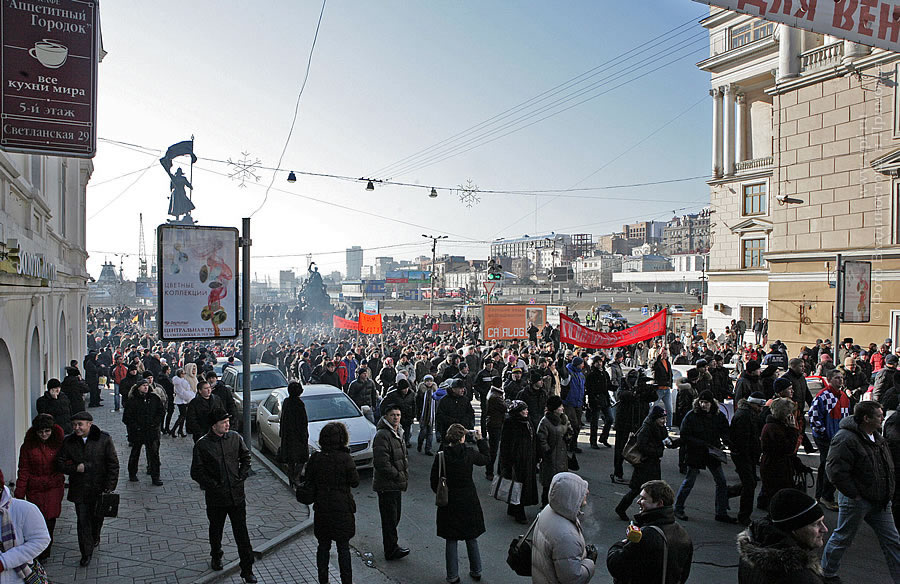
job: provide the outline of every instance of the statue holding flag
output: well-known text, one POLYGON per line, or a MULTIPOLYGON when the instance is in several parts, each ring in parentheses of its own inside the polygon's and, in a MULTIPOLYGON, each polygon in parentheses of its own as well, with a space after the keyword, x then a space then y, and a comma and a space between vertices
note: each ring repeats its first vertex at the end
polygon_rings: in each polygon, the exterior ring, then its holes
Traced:
POLYGON ((174 174, 171 171, 174 158, 185 155, 189 155, 191 159, 191 167, 198 160, 193 151, 193 137, 188 141, 184 141, 174 144, 168 148, 165 155, 160 159, 160 163, 166 171, 170 178, 170 197, 168 213, 176 218, 169 222, 189 225, 193 225, 194 221, 189 213, 195 208, 185 189, 193 189, 192 184, 184 174, 182 169, 178 168, 174 174))

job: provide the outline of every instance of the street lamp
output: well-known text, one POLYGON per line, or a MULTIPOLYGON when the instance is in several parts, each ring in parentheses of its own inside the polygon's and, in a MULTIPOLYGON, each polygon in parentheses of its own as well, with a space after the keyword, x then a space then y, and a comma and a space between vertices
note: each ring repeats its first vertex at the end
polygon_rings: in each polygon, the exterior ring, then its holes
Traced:
POLYGON ((430 280, 431 288, 429 302, 429 316, 433 315, 433 303, 435 291, 435 274, 436 252, 436 245, 438 240, 443 239, 447 239, 448 235, 434 236, 422 234, 422 237, 432 240, 432 256, 431 275, 430 280))

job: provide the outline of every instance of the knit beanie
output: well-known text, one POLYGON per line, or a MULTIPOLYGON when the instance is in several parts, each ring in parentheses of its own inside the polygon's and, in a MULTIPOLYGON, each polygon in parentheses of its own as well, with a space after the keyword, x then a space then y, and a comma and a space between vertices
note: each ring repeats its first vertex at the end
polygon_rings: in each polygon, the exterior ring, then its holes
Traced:
POLYGON ((711 402, 715 401, 714 394, 709 390, 704 390, 699 394, 698 399, 701 401, 706 401, 711 402))
POLYGON ((792 386, 791 380, 785 377, 782 377, 775 380, 773 386, 775 393, 779 393, 792 386))
POLYGON ((402 389, 409 388, 410 386, 409 382, 407 379, 403 378, 397 382, 397 387, 398 389, 402 389))
POLYGON ((649 416, 651 420, 655 420, 666 417, 666 413, 665 409, 660 406, 656 405, 650 410, 649 416))
POLYGON ((526 402, 519 400, 513 400, 509 407, 509 411, 510 415, 517 414, 528 408, 526 402))
POLYGON ((547 411, 555 411, 558 407, 562 405, 562 399, 557 395, 551 395, 547 400, 546 405, 547 411))
POLYGON ((825 515, 815 499, 800 490, 788 488, 778 491, 771 499, 769 503, 769 516, 775 526, 780 530, 787 533, 813 523, 825 515))

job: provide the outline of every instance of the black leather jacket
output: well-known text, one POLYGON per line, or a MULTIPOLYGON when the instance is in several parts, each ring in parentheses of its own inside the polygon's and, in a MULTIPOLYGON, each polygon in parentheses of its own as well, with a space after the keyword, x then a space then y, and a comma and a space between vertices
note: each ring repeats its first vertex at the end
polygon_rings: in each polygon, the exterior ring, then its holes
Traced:
POLYGON ((191 478, 199 484, 205 495, 207 506, 233 506, 243 504, 245 500, 244 481, 249 475, 251 463, 250 451, 238 433, 230 431, 220 437, 211 431, 206 434, 194 445, 191 469, 191 478))

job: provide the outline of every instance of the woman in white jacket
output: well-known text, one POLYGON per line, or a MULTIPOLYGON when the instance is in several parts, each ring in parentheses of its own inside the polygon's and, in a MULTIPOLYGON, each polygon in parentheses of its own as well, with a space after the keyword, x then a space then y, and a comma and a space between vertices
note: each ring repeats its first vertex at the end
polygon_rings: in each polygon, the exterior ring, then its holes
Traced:
MULTIPOLYGON (((189 381, 183 369, 178 369, 172 380, 174 388, 174 403, 178 410, 178 417, 170 432, 171 437, 175 437, 177 432, 182 437, 186 436, 184 429, 186 418, 187 405, 196 395, 196 390, 192 389, 189 381)), ((196 372, 196 366, 193 362, 185 366, 191 366, 196 372)))
POLYGON ((592 546, 586 547, 580 521, 583 514, 582 509, 587 502, 588 482, 570 471, 555 474, 551 482, 548 496, 549 504, 539 513, 533 533, 532 556, 532 580, 534 584, 584 584, 590 581, 594 573, 597 550, 592 546))
MULTIPOLYGON (((26 577, 31 574, 30 566, 42 551, 47 548, 51 540, 45 521, 38 507, 31 502, 13 498, 7 486, 3 486, 0 495, 0 525, 2 525, 2 538, 0 538, 0 565, 3 569, 0 573, 0 584, 16 584, 24 582, 26 577)), ((0 485, 4 485, 2 470, 0 470, 0 485)))

